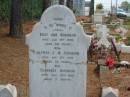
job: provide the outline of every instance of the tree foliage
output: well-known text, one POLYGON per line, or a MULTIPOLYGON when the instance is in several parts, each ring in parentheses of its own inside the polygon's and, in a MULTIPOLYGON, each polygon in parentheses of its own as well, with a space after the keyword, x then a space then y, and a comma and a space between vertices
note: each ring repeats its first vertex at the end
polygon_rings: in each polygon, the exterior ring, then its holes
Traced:
POLYGON ((99 10, 103 9, 103 5, 100 3, 96 5, 96 9, 100 9, 99 10))
MULTIPOLYGON (((22 0, 22 4, 23 2, 22 7, 22 15, 23 21, 35 19, 39 19, 40 18, 42 13, 43 13, 43 0, 22 0)), ((11 4, 12 0, 0 0, 0 23, 9 23, 10 21, 10 16, 11 4)))
POLYGON ((11 4, 11 0, 0 0, 0 23, 5 22, 9 22, 10 16, 10 12, 11 4))
POLYGON ((129 8, 130 10, 130 3, 127 1, 123 1, 121 4, 121 8, 122 8, 127 11, 128 11, 129 8))

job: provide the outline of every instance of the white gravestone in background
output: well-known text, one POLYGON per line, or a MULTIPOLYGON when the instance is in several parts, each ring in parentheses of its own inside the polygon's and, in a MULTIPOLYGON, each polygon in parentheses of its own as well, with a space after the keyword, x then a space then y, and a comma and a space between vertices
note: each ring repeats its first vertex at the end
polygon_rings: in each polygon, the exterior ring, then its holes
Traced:
POLYGON ((106 25, 102 25, 102 29, 100 26, 98 34, 99 34, 99 31, 101 36, 97 44, 99 47, 102 45, 106 46, 108 48, 111 44, 108 40, 107 38, 109 30, 106 25))
POLYGON ((102 24, 103 20, 103 16, 98 14, 94 14, 96 15, 93 15, 93 23, 96 24, 102 24))
POLYGON ((99 40, 102 36, 103 30, 103 25, 101 24, 96 24, 97 27, 95 28, 97 28, 96 35, 99 40))
POLYGON ((6 85, 0 85, 0 97, 17 97, 17 92, 16 87, 10 84, 6 85))
POLYGON ((0 97, 13 97, 11 93, 10 93, 8 89, 5 88, 1 90, 0 93, 0 97))
POLYGON ((60 5, 54 5, 46 10, 43 14, 40 21, 35 25, 31 34, 27 35, 26 43, 28 44, 29 48, 29 79, 30 97, 86 97, 86 83, 87 63, 86 65, 87 59, 87 49, 89 48, 90 42, 91 39, 85 35, 82 27, 78 24, 76 24, 76 20, 74 15, 71 10, 64 6, 60 5))
POLYGON ((116 89, 109 87, 103 87, 102 92, 102 97, 119 97, 119 91, 120 90, 116 89))

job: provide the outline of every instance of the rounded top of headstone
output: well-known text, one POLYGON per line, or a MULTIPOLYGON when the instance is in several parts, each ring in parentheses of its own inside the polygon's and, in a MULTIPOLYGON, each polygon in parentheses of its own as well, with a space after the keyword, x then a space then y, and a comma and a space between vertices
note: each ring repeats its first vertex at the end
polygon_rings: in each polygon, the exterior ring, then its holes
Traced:
POLYGON ((76 19, 73 13, 70 9, 63 5, 54 5, 46 9, 41 18, 41 22, 43 23, 44 22, 48 22, 53 20, 57 20, 58 21, 59 19, 60 23, 63 19, 65 23, 66 21, 68 24, 68 22, 72 23, 76 23, 76 19))

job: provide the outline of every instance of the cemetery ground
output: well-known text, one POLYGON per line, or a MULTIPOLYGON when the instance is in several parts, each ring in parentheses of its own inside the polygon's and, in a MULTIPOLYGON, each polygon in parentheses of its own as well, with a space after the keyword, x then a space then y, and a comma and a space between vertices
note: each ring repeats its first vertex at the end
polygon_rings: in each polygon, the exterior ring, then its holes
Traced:
MULTIPOLYGON (((26 45, 25 44, 25 38, 19 39, 13 38, 8 36, 9 29, 8 25, 1 25, 0 28, 0 84, 8 84, 8 83, 12 84, 16 86, 18 91, 18 97, 28 97, 28 60, 28 49, 26 45)), ((87 65, 88 70, 87 75, 88 75, 87 82, 87 97, 102 97, 100 96, 101 90, 101 81, 98 74, 95 73, 96 64, 88 64, 88 67, 87 65)), ((120 73, 114 75, 115 76, 117 77, 113 78, 112 79, 113 75, 114 74, 111 74, 112 76, 108 76, 105 84, 110 85, 116 88, 117 88, 121 85, 118 84, 122 83, 120 77, 126 76, 126 77, 130 74, 130 70, 127 70, 120 73)), ((31 32, 33 25, 37 22, 35 21, 31 22, 26 22, 23 26, 24 30, 23 31, 25 36, 28 33, 26 32, 31 32)), ((128 54, 121 54, 121 58, 125 58, 126 59, 130 62, 130 55, 128 54)), ((125 95, 123 95, 122 91, 121 93, 122 93, 120 97, 128 97, 125 95)), ((130 91, 126 91, 129 92, 124 94, 127 94, 130 92, 130 91)), ((62 87, 61 88, 62 90, 62 87)))

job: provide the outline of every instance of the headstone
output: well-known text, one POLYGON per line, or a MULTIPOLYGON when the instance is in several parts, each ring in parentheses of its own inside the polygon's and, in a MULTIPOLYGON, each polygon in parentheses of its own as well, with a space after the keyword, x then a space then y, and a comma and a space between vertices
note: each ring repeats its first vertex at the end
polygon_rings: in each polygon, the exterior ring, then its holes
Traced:
POLYGON ((94 16, 93 14, 93 23, 96 24, 102 24, 103 20, 103 16, 99 14, 95 14, 94 16))
POLYGON ((46 10, 43 14, 40 21, 35 25, 31 34, 27 35, 26 39, 26 43, 29 47, 29 79, 30 97, 86 97, 86 80, 87 74, 86 76, 87 70, 87 48, 88 50, 90 44, 91 38, 86 36, 84 33, 83 29, 80 25, 76 23, 76 20, 74 15, 71 10, 66 7, 62 5, 54 5, 46 10))
POLYGON ((12 85, 8 84, 9 85, 0 85, 0 97, 17 97, 17 94, 16 87, 12 85))
POLYGON ((96 32, 96 36, 99 40, 102 36, 102 32, 103 34, 102 28, 103 30, 103 25, 101 24, 96 24, 96 30, 97 28, 96 32))
POLYGON ((119 97, 119 91, 120 90, 116 89, 109 87, 104 87, 102 91, 102 97, 119 97))
POLYGON ((11 93, 8 91, 10 90, 8 90, 5 88, 1 90, 0 93, 0 97, 13 97, 11 93))
POLYGON ((124 45, 126 44, 121 44, 121 52, 126 53, 130 53, 130 46, 124 45))
POLYGON ((103 32, 104 34, 107 39, 108 32, 110 31, 107 27, 106 25, 97 24, 96 27, 97 25, 97 30, 96 34, 98 38, 101 38, 103 36, 103 32))
POLYGON ((107 47, 107 48, 111 45, 107 38, 109 30, 106 26, 107 25, 102 25, 102 28, 99 28, 99 32, 101 32, 101 37, 97 44, 99 46, 103 45, 107 47))

